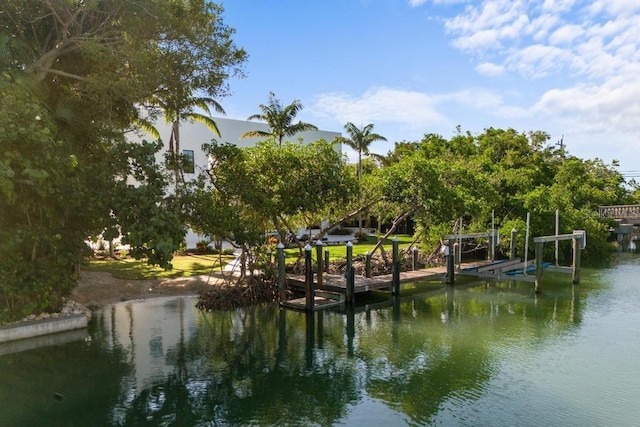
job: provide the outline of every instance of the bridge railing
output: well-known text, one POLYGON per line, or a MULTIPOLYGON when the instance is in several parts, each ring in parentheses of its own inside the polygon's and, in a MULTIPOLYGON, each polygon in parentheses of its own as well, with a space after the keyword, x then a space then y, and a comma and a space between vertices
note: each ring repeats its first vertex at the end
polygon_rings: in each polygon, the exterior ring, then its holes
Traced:
POLYGON ((619 219, 628 219, 632 218, 635 219, 640 218, 640 205, 616 205, 614 206, 603 206, 599 207, 599 214, 601 217, 619 219))

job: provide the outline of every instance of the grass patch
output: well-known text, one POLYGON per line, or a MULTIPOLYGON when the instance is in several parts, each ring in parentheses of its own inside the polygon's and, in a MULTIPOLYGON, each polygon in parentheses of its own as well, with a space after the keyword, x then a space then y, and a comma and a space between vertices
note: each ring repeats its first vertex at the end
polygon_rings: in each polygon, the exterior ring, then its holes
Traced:
MULTIPOLYGON (((365 240, 361 239, 353 245, 353 256, 364 255, 372 250, 379 239, 375 236, 368 236, 365 240)), ((323 251, 328 248, 329 252, 330 260, 341 259, 346 259, 346 244, 339 245, 327 245, 323 246, 323 251)), ((397 235, 399 246, 400 250, 406 248, 413 242, 413 236, 409 235, 397 235)), ((299 252, 298 248, 289 248, 285 250, 285 258, 290 261, 295 261, 299 256, 299 252)), ((392 250, 392 237, 384 240, 383 245, 385 250, 390 251, 392 250)), ((312 253, 315 258, 316 249, 313 245, 312 253)))
POLYGON ((115 260, 92 260, 84 268, 90 271, 101 271, 110 273, 116 278, 136 280, 145 279, 189 277, 198 275, 209 274, 212 268, 218 269, 233 260, 235 256, 229 255, 205 254, 191 254, 187 255, 174 256, 172 260, 173 270, 164 270, 157 266, 151 266, 146 263, 146 260, 136 260, 132 258, 127 258, 115 260))

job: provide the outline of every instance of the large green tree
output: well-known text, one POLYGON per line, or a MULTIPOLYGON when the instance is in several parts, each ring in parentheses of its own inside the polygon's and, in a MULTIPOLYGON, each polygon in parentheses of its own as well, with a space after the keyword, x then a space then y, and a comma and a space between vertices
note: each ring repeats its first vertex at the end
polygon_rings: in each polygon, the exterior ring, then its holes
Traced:
POLYGON ((162 200, 166 197, 167 179, 153 163, 153 153, 160 149, 158 144, 128 144, 124 138, 125 133, 146 118, 140 114, 145 105, 157 106, 153 100, 163 98, 174 111, 184 114, 193 113, 195 95, 216 100, 227 93, 227 77, 238 73, 246 54, 235 46, 231 38, 233 30, 222 23, 220 7, 208 1, 110 0, 104 1, 26 0, 19 2, 3 2, 0 14, 0 87, 3 93, 0 114, 0 175, 3 249, 19 255, 13 256, 3 253, 1 314, 4 319, 14 318, 30 311, 53 309, 71 288, 77 277, 75 268, 83 253, 85 239, 102 234, 111 238, 118 232, 132 247, 132 253, 147 257, 150 262, 169 267, 172 253, 183 240, 183 226, 179 220, 179 206, 162 200))
POLYGON ((349 173, 345 159, 327 141, 322 140, 309 144, 284 143, 281 147, 273 141, 264 141, 253 147, 242 148, 227 144, 222 145, 214 144, 205 147, 212 161, 211 168, 207 173, 207 182, 200 182, 197 198, 194 203, 190 225, 197 231, 211 236, 218 235, 254 249, 265 241, 265 233, 276 229, 282 238, 289 232, 295 231, 296 227, 321 221, 323 215, 331 215, 332 208, 345 205, 355 193, 356 184, 353 175, 349 173))
MULTIPOLYGON (((502 236, 509 236, 513 227, 519 230, 519 253, 524 253, 525 215, 531 214, 530 236, 554 235, 556 209, 560 214, 560 234, 569 233, 576 229, 586 229, 589 243, 583 254, 583 260, 589 264, 605 260, 612 247, 607 241, 609 223, 597 216, 598 205, 626 204, 630 199, 622 175, 616 170, 617 162, 607 165, 599 160, 582 160, 547 143, 549 136, 544 132, 518 132, 513 129, 489 128, 477 135, 463 134, 458 127, 458 131, 450 140, 435 134, 426 134, 421 141, 396 143, 395 150, 387 156, 392 162, 381 173, 385 199, 395 202, 397 212, 411 211, 420 230, 433 230, 425 235, 435 243, 439 235, 451 233, 454 219, 462 217, 465 228, 474 231, 487 231, 494 216, 502 236)), ((501 249, 507 252, 510 243, 508 239, 501 239, 501 249)), ((544 250, 553 251, 552 244, 544 250)))

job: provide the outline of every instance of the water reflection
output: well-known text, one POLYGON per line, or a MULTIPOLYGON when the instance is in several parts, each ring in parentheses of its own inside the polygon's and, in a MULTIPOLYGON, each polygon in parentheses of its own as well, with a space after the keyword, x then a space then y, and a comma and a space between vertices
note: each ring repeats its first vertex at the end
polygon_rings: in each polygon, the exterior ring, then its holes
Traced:
MULTIPOLYGON (((545 281, 545 295, 536 295, 531 287, 514 282, 486 282, 446 287, 434 284, 426 293, 423 286, 407 289, 400 298, 374 293, 366 304, 333 312, 302 313, 284 310, 273 304, 204 314, 194 309, 194 298, 159 299, 142 302, 116 304, 96 313, 91 326, 91 340, 28 353, 24 358, 5 356, 0 359, 0 398, 10 399, 9 387, 17 387, 21 396, 15 410, 0 409, 0 417, 15 425, 46 424, 51 408, 65 409, 67 425, 86 425, 88 408, 94 408, 90 425, 312 425, 354 424, 385 425, 401 423, 428 424, 441 421, 458 408, 467 408, 495 391, 494 380, 508 370, 505 366, 564 337, 582 324, 580 296, 586 289, 545 281), (97 381, 62 381, 39 398, 37 390, 48 378, 40 376, 51 366, 72 366, 77 374, 97 381), (63 402, 53 402, 50 394, 58 390, 66 396, 63 402), (22 385, 27 379, 34 384, 33 388, 22 385)), ((506 386, 518 389, 518 377, 506 386)), ((503 390, 505 402, 509 406, 508 391, 503 390)))

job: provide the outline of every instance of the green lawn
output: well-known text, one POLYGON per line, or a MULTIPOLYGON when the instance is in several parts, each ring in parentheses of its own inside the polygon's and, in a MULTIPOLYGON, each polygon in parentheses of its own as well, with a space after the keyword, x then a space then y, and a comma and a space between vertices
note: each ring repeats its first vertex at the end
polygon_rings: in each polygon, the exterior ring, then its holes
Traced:
POLYGON ((209 274, 212 268, 219 269, 221 259, 224 266, 235 257, 229 255, 195 254, 174 256, 172 261, 173 269, 166 271, 159 267, 147 265, 146 260, 136 260, 132 258, 128 258, 116 260, 91 260, 89 264, 83 268, 92 271, 103 271, 108 272, 118 278, 127 279, 142 279, 165 278, 187 277, 205 274, 209 274))
MULTIPOLYGON (((369 236, 365 241, 361 240, 357 243, 353 245, 353 256, 364 255, 373 249, 377 241, 377 237, 369 236)), ((413 240, 413 236, 409 235, 398 235, 385 240, 383 244, 385 250, 391 251, 392 247, 392 238, 397 236, 400 250, 401 249, 408 247, 413 240)), ((324 248, 329 250, 330 260, 341 259, 346 259, 346 244, 342 244, 340 245, 325 245, 324 248)), ((298 258, 299 254, 298 248, 289 248, 285 250, 285 258, 289 260, 294 260, 298 258)), ((312 251, 315 258, 315 246, 312 251)))
MULTIPOLYGON (((145 260, 136 260, 132 258, 127 258, 116 260, 92 260, 83 268, 90 271, 103 271, 111 273, 115 277, 125 279, 143 279, 189 277, 198 275, 209 274, 212 268, 216 270, 220 269, 220 264, 225 265, 235 258, 230 255, 196 254, 174 256, 172 261, 173 269, 166 271, 156 266, 149 266, 145 260)), ((377 237, 369 237, 364 241, 360 241, 353 246, 353 256, 364 255, 373 248, 377 241, 377 237)), ((346 245, 328 245, 323 247, 329 249, 330 260, 346 259, 346 245)), ((298 248, 290 248, 285 250, 285 256, 288 263, 297 260, 299 253, 298 248)), ((413 240, 412 236, 404 235, 397 235, 400 249, 408 247, 413 240)), ((386 239, 384 243, 385 250, 392 251, 392 239, 386 239)), ((315 247, 312 254, 315 258, 315 247)))

